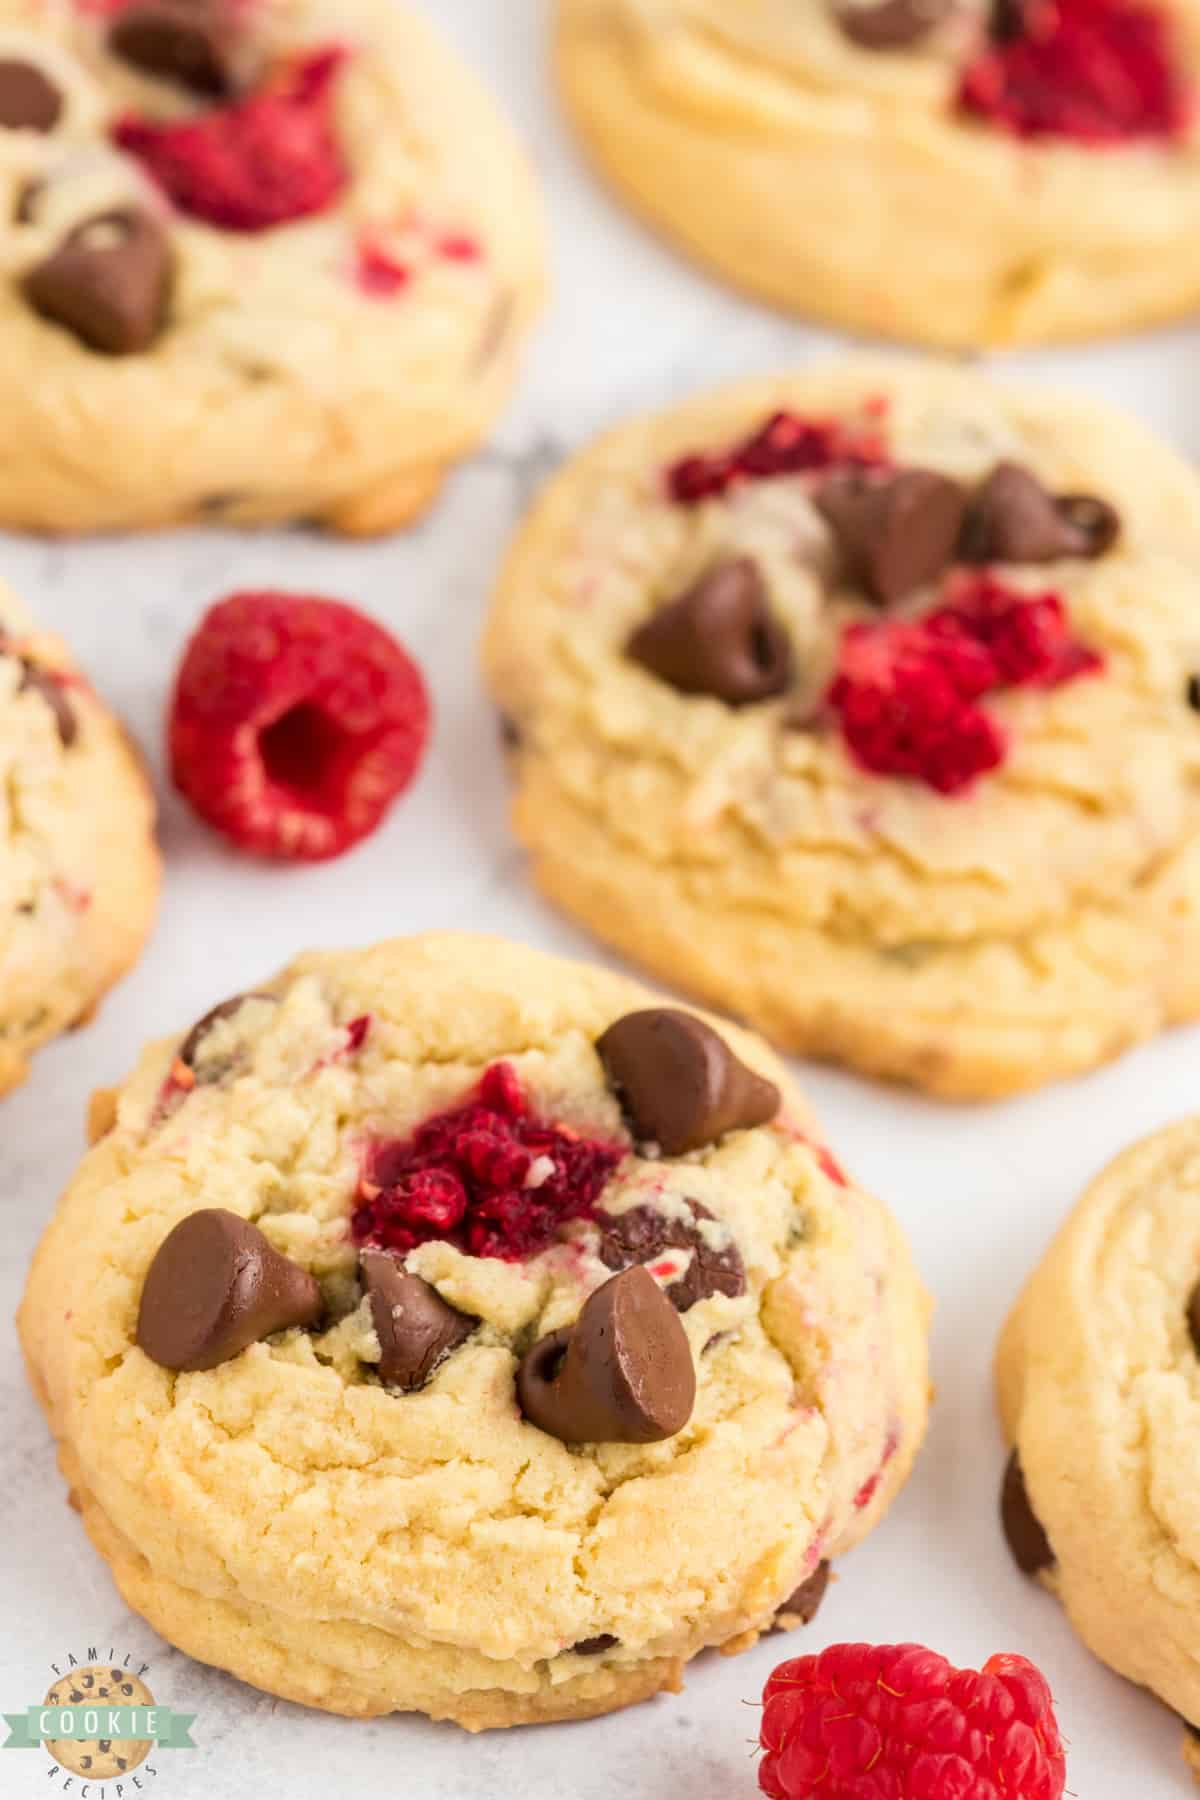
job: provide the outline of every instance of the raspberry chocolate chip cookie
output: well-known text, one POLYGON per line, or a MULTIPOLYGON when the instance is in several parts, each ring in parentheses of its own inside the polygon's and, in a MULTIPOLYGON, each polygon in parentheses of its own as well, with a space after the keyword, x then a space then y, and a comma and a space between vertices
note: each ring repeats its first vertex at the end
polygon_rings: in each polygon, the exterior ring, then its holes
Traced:
POLYGON ((1089 1189, 1030 1281, 1002 1335, 997 1366, 1000 1411, 1011 1454, 1001 1489, 1001 1523, 1017 1567, 1058 1595, 1080 1637, 1103 1662, 1160 1697, 1189 1726, 1184 1752, 1200 1779, 1200 1660, 1197 1656, 1200 1552, 1191 1479, 1200 1406, 1200 1121, 1192 1120, 1158 1133, 1122 1155, 1089 1189))
POLYGON ((566 100, 598 165, 647 218, 735 283, 777 304, 842 326, 953 347, 1051 341, 1121 330, 1188 311, 1200 302, 1200 269, 1191 248, 1200 225, 1200 18, 1194 0, 738 0, 559 0, 559 72, 566 100))
POLYGON ((517 828, 543 889, 614 945, 675 982, 748 1019, 785 1046, 957 1097, 997 1095, 1090 1067, 1167 1024, 1200 1014, 1200 499, 1195 475, 1123 417, 1077 400, 1002 389, 951 371, 871 360, 734 388, 613 433, 555 479, 511 553, 485 643, 489 681, 509 725, 517 828))
POLYGON ((153 797, 137 752, 55 637, 39 631, 8 589, 0 585, 0 766, 4 799, 0 812, 0 1095, 24 1079, 31 1054, 52 1037, 85 1021, 108 990, 136 960, 154 919, 160 883, 153 797))
POLYGON ((307 517, 348 533, 378 533, 403 524, 431 502, 447 469, 480 440, 507 393, 542 288, 543 246, 532 174, 490 100, 424 22, 385 0, 0 0, 0 409, 6 470, 0 522, 69 532, 207 519, 238 524, 307 517))
POLYGON ((86 1525, 128 1601, 177 1646, 276 1694, 350 1716, 414 1709, 473 1729, 602 1713, 679 1686, 685 1662, 707 1645, 740 1651, 771 1628, 803 1625, 818 1608, 830 1564, 880 1521, 909 1472, 926 1424, 926 1301, 897 1225, 831 1158, 801 1098, 763 1044, 732 1026, 665 1006, 624 978, 488 939, 441 935, 304 958, 259 990, 223 1002, 189 1031, 149 1049, 126 1085, 93 1108, 97 1138, 41 1244, 20 1315, 22 1342, 86 1525))

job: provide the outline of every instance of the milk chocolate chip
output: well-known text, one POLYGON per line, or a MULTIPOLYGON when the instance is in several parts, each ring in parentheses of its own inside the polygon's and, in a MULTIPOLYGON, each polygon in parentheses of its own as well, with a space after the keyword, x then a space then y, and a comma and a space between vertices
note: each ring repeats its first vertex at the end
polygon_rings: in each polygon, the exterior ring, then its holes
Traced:
POLYGON ((718 1033, 691 1013, 661 1007, 632 1013, 618 1020, 597 1041, 596 1048, 610 1082, 621 1101, 636 1139, 657 1144, 665 1155, 676 1156, 712 1143, 728 1132, 766 1124, 778 1114, 782 1099, 777 1087, 742 1064, 718 1033))
POLYGON ((934 471, 910 469, 880 477, 854 473, 836 476, 822 486, 815 496, 816 504, 833 531, 847 579, 880 605, 894 604, 936 580, 954 563, 967 505, 966 491, 957 483, 934 471))
POLYGON ((201 1049, 206 1039, 218 1024, 235 1016, 248 1001, 255 999, 276 1005, 276 996, 262 993, 246 993, 229 998, 210 1009, 189 1031, 178 1051, 178 1060, 190 1069, 194 1069, 201 1049))
POLYGON ((35 65, 19 58, 2 58, 0 62, 0 128, 29 130, 45 134, 53 130, 61 117, 63 102, 61 90, 35 65))
POLYGON ((894 50, 907 48, 929 35, 950 13, 952 0, 834 0, 834 16, 843 33, 860 47, 870 50, 894 50))
POLYGON ((620 1640, 611 1633, 602 1633, 594 1637, 577 1642, 571 1648, 574 1654, 585 1656, 591 1656, 603 1654, 618 1645, 620 1640))
POLYGON ((973 563, 1004 562, 1038 564, 1073 557, 1096 558, 1108 552, 1120 534, 1119 514, 1107 502, 1085 495, 1057 496, 1048 491, 1030 470, 1013 462, 1000 462, 968 505, 960 546, 962 560, 973 563))
POLYGON ((109 32, 109 46, 115 55, 138 69, 202 95, 220 97, 228 93, 232 84, 228 59, 232 24, 229 6, 218 0, 152 0, 127 7, 119 16, 109 32))
POLYGON ((370 1305, 372 1320, 381 1348, 379 1374, 384 1386, 410 1392, 424 1387, 439 1365, 473 1333, 479 1321, 450 1306, 427 1281, 405 1271, 398 1259, 383 1251, 365 1250, 360 1259, 361 1274, 370 1305))
POLYGON ((1001 1497, 1001 1515, 1003 1528, 1010 1550, 1019 1569, 1027 1575, 1034 1575, 1054 1564, 1055 1558, 1045 1531, 1034 1513, 1028 1495, 1018 1453, 1014 1449, 1006 1466, 1001 1497))
POLYGON ((746 1292, 744 1263, 732 1239, 719 1248, 713 1248, 704 1232, 704 1222, 713 1221, 713 1215, 697 1200, 686 1201, 691 1218, 669 1216, 650 1206, 636 1206, 614 1216, 602 1211, 596 1215, 600 1234, 598 1254, 609 1269, 620 1270, 635 1264, 647 1265, 670 1249, 684 1249, 692 1253, 685 1271, 663 1289, 678 1312, 685 1313, 700 1301, 718 1292, 732 1298, 746 1292))
POLYGON ((516 1384, 521 1413, 536 1427, 566 1443, 601 1442, 644 1443, 663 1441, 677 1434, 689 1421, 695 1404, 696 1378, 689 1343, 674 1307, 644 1268, 637 1266, 612 1278, 590 1296, 574 1326, 551 1333, 530 1350, 519 1365, 516 1384))
POLYGON ((315 1325, 323 1305, 318 1284, 309 1273, 278 1252, 256 1226, 226 1209, 204 1209, 187 1216, 167 1235, 150 1265, 141 1296, 136 1341, 149 1358, 170 1370, 193 1372, 213 1369, 239 1355, 248 1346, 288 1327, 315 1325))
POLYGON ((771 613, 762 576, 752 559, 742 557, 718 563, 680 597, 664 606, 634 632, 627 644, 627 655, 681 693, 715 697, 734 707, 760 702, 786 691, 792 676, 792 652, 787 634, 771 613))
POLYGON ((24 294, 36 313, 70 331, 87 347, 110 356, 144 352, 154 343, 164 324, 173 274, 171 250, 163 227, 148 214, 130 207, 99 215, 78 225, 52 254, 24 278, 24 294))
POLYGON ((822 1561, 812 1575, 785 1600, 777 1610, 777 1616, 784 1619, 795 1619, 802 1625, 808 1625, 816 1618, 825 1597, 830 1580, 831 1566, 828 1561, 822 1561))

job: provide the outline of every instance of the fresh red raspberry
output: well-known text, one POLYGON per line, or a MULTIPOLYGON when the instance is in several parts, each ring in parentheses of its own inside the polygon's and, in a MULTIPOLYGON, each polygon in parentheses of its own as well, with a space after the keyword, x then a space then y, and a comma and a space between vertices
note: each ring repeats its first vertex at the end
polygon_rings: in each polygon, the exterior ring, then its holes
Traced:
POLYGON ((722 494, 745 482, 783 475, 841 468, 872 467, 886 464, 887 455, 877 422, 860 429, 836 419, 807 419, 780 411, 742 442, 725 451, 692 454, 677 461, 667 471, 666 480, 669 497, 678 504, 691 505, 722 494))
POLYGON ((168 727, 173 780, 203 818, 243 849, 284 860, 322 860, 336 856, 375 830, 418 769, 428 734, 431 710, 423 678, 407 654, 383 629, 357 611, 336 601, 268 592, 237 593, 209 610, 189 644, 177 677, 168 727))
POLYGON ((360 1203, 351 1221, 355 1240, 405 1253, 423 1242, 444 1238, 471 1254, 518 1262, 553 1245, 566 1221, 590 1217, 608 1179, 624 1154, 620 1146, 584 1139, 571 1130, 535 1118, 512 1065, 502 1061, 488 1068, 474 1097, 424 1122, 409 1140, 377 1140, 369 1149, 360 1186, 360 1203))
POLYGON ((331 45, 290 66, 277 80, 242 99, 178 121, 154 121, 129 114, 116 122, 113 140, 140 161, 178 209, 215 225, 238 232, 255 232, 327 210, 343 191, 349 176, 336 135, 333 116, 334 83, 348 53, 331 45))
POLYGON ((1169 26, 1161 13, 1143 0, 1013 0, 1003 11, 1004 27, 964 71, 960 91, 961 107, 1022 138, 1061 137, 1096 146, 1177 136, 1189 124, 1190 103, 1169 44, 1169 26))
POLYGON ((766 1682, 761 1736, 760 1788, 772 1800, 1063 1800, 1067 1767, 1047 1682, 1030 1662, 1018 1655, 993 1655, 981 1671, 955 1669, 945 1658, 920 1646, 845 1644, 783 1663, 766 1682))

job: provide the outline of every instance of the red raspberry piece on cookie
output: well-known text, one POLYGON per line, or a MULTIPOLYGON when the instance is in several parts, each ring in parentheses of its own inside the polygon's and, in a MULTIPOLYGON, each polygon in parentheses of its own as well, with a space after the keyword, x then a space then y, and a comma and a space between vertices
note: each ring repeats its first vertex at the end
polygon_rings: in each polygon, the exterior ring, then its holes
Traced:
POLYGON ((117 122, 113 132, 115 143, 139 160, 179 211, 232 231, 255 232, 328 210, 346 186, 349 174, 336 136, 333 115, 334 83, 348 53, 332 45, 294 64, 279 79, 231 105, 215 107, 181 121, 156 121, 128 115, 117 122))
POLYGON ((1067 1767, 1048 1685, 1036 1667, 1019 1655, 993 1655, 980 1671, 955 1669, 943 1656, 917 1645, 875 1646, 849 1643, 780 1664, 766 1683, 761 1738, 760 1788, 772 1800, 1063 1800, 1067 1767))
POLYGON ((431 710, 423 677, 409 656, 382 628, 349 606, 328 599, 244 591, 209 610, 187 648, 177 679, 168 727, 173 780, 203 818, 240 847, 265 856, 293 860, 322 860, 336 856, 375 830, 418 769, 428 734, 431 710))

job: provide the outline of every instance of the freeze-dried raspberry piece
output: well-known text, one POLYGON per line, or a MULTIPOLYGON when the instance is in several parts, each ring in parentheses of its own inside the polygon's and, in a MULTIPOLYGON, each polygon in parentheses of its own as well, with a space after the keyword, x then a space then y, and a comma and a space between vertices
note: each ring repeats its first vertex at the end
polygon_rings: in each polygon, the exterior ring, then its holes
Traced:
POLYGON ((690 505, 720 495, 741 483, 789 474, 883 466, 888 458, 879 424, 869 421, 856 426, 834 418, 808 419, 781 411, 740 443, 725 451, 687 455, 669 467, 666 477, 668 493, 676 503, 690 505))

